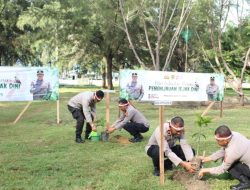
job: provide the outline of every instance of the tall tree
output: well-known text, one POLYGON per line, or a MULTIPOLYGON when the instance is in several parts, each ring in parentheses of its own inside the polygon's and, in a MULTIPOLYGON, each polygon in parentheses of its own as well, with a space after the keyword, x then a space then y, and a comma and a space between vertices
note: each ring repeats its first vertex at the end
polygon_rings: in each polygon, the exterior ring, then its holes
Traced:
MULTIPOLYGON (((249 36, 247 37, 244 35, 239 35, 235 39, 234 43, 238 45, 234 45, 230 48, 226 40, 228 34, 227 29, 231 30, 230 29, 227 24, 228 22, 228 17, 230 9, 233 9, 235 1, 231 0, 218 0, 214 1, 210 0, 211 1, 200 1, 197 3, 202 3, 206 4, 207 9, 203 10, 206 16, 206 20, 208 28, 209 34, 209 40, 210 44, 203 43, 203 52, 208 59, 212 57, 215 60, 209 61, 209 62, 214 71, 224 74, 226 80, 230 85, 235 92, 240 96, 240 101, 241 105, 244 105, 244 92, 242 86, 243 81, 245 72, 248 65, 249 60, 250 50, 249 36), (238 48, 237 53, 238 57, 242 57, 241 61, 241 69, 240 73, 235 69, 235 65, 229 63, 233 58, 232 54, 235 54, 235 49, 233 48, 238 48), (207 51, 204 50, 207 49, 207 51)), ((239 28, 239 31, 242 30, 242 25, 245 18, 237 19, 241 21, 236 28, 239 28)), ((199 32, 196 33, 199 38, 201 42, 204 39, 199 37, 199 32)), ((237 33, 240 34, 240 32, 237 33)))
POLYGON ((30 50, 29 46, 27 46, 20 41, 20 37, 24 35, 25 33, 17 27, 17 22, 20 14, 24 11, 30 6, 30 2, 23 0, 13 1, 1 0, 0 3, 0 66, 2 65, 6 65, 8 66, 13 65, 18 61, 20 61, 25 64, 26 63, 30 60, 34 58, 30 50))
POLYGON ((123 20, 123 26, 120 26, 126 33, 130 46, 137 60, 143 68, 152 68, 155 70, 165 70, 169 69, 170 62, 174 51, 179 39, 180 34, 184 27, 192 8, 192 0, 182 0, 173 1, 167 0, 147 1, 143 0, 139 1, 129 1, 119 0, 120 9, 123 20), (130 30, 131 24, 137 18, 140 25, 144 34, 139 34, 139 40, 135 43, 133 40, 133 34, 130 30), (145 49, 149 53, 151 60, 147 63, 145 63, 139 53, 140 49, 145 49))

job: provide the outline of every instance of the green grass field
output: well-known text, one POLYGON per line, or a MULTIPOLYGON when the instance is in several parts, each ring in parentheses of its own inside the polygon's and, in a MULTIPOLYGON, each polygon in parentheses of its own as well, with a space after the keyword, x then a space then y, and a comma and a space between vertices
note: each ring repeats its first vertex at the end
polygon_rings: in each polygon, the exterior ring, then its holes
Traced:
MULTIPOLYGON (((152 171, 153 167, 150 159, 145 153, 144 148, 150 136, 155 128, 158 124, 158 107, 148 103, 136 103, 135 106, 144 113, 149 120, 151 125, 150 131, 144 134, 145 139, 142 143, 124 145, 117 142, 94 142, 88 141, 83 144, 76 144, 74 141, 74 130, 75 122, 67 109, 67 101, 74 95, 82 90, 87 90, 89 89, 71 88, 61 88, 60 99, 60 111, 61 125, 56 124, 56 102, 33 102, 27 111, 21 119, 15 126, 11 124, 28 102, 0 102, 0 190, 22 190, 26 189, 39 190, 51 189, 56 190, 68 189, 77 190, 81 189, 88 190, 96 189, 107 190, 140 190, 165 189, 184 190, 180 183, 169 179, 173 171, 167 172, 165 175, 166 179, 163 187, 159 185, 159 178, 152 175, 152 171)), ((222 118, 219 117, 220 110, 213 109, 207 114, 214 120, 204 132, 207 136, 206 141, 201 143, 201 150, 206 150, 206 154, 210 154, 219 148, 216 143, 213 137, 213 133, 215 128, 222 124, 226 124, 233 130, 240 132, 250 138, 250 127, 249 106, 241 107, 238 106, 234 109, 225 109, 222 118)), ((197 114, 201 114, 205 107, 189 109, 169 106, 165 108, 165 120, 177 115, 184 117, 187 137, 191 145, 196 149, 197 143, 190 137, 198 130, 194 123, 197 114)), ((217 177, 207 176, 206 178, 214 190, 222 190, 229 189, 229 186, 237 182, 236 180, 230 180, 227 175, 222 175, 217 177)), ((111 123, 115 120, 118 115, 117 98, 119 94, 111 95, 111 123)), ((97 105, 97 113, 99 118, 105 117, 105 100, 97 105)), ((130 137, 124 130, 116 131, 113 135, 121 135, 125 137, 130 137)), ((205 165, 208 166, 214 166, 220 164, 220 162, 205 165)))

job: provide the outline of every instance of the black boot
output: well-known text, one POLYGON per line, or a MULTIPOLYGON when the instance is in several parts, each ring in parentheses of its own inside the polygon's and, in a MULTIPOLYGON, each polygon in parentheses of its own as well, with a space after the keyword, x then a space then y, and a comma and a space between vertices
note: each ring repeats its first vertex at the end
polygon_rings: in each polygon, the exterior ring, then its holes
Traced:
POLYGON ((128 140, 133 143, 141 142, 142 140, 143 139, 136 137, 134 137, 128 140))
POLYGON ((139 132, 137 136, 137 137, 141 139, 143 139, 143 137, 139 132))
POLYGON ((128 140, 133 143, 140 142, 142 141, 143 137, 139 132, 138 134, 134 135, 134 137, 130 139, 128 140))
POLYGON ((75 142, 78 143, 84 143, 84 140, 80 137, 76 137, 75 142))
POLYGON ((168 159, 164 161, 164 171, 168 170, 172 170, 173 169, 172 162, 168 159))
POLYGON ((239 184, 234 186, 230 186, 231 190, 242 190, 250 188, 250 181, 248 177, 243 175, 240 175, 239 178, 240 183, 239 184))
POLYGON ((154 176, 160 176, 160 172, 159 168, 155 167, 154 168, 154 173, 153 171, 154 176))

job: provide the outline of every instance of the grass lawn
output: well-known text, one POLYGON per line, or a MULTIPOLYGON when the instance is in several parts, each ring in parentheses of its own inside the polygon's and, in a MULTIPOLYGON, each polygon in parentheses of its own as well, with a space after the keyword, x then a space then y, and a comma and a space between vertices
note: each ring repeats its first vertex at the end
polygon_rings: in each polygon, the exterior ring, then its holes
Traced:
MULTIPOLYGON (((173 171, 166 173, 165 186, 161 187, 159 184, 159 178, 152 175, 152 171, 153 167, 151 161, 144 151, 144 147, 153 131, 158 124, 158 108, 150 104, 135 103, 135 106, 144 113, 149 120, 151 125, 150 131, 144 134, 145 140, 140 143, 126 145, 114 142, 93 142, 89 141, 83 144, 75 144, 74 139, 74 128, 75 122, 66 107, 68 99, 83 89, 78 88, 61 88, 60 107, 60 111, 61 125, 56 124, 56 102, 33 102, 19 122, 15 125, 10 124, 23 109, 27 102, 0 103, 0 189, 6 190, 17 189, 30 189, 34 190, 39 189, 43 190, 48 189, 58 190, 67 189, 77 190, 81 189, 88 190, 96 189, 107 190, 137 190, 167 189, 184 190, 180 183, 169 179, 173 171)), ((249 106, 241 107, 238 106, 234 109, 224 109, 223 118, 219 118, 219 110, 212 109, 207 115, 213 118, 213 122, 204 132, 207 136, 206 141, 201 144, 201 149, 206 150, 206 154, 210 154, 219 148, 216 143, 213 137, 214 129, 221 124, 226 124, 233 130, 240 132, 250 138, 250 127, 249 106)), ((188 109, 168 106, 165 110, 165 120, 177 115, 181 116, 185 119, 186 135, 191 145, 196 149, 197 143, 190 137, 198 130, 194 123, 196 115, 201 113, 206 107, 188 109)), ((227 175, 222 175, 217 177, 207 176, 206 179, 211 184, 212 189, 219 190, 229 189, 230 185, 235 184, 238 180, 230 180, 227 175)), ((118 115, 117 100, 118 94, 111 95, 111 123, 115 120, 118 115)), ((105 117, 105 100, 97 105, 97 113, 99 117, 105 117)), ((123 130, 117 131, 112 135, 130 136, 123 130)), ((207 164, 205 166, 214 166, 220 164, 220 162, 207 164)))

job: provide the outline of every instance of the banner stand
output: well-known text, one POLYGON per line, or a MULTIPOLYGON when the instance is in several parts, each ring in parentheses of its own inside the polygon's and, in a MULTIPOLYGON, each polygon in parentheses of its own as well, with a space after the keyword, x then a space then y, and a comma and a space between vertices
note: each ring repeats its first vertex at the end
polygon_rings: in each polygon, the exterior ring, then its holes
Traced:
MULTIPOLYGON (((206 109, 205 109, 201 115, 202 117, 205 116, 212 107, 212 106, 217 102, 214 101, 210 102, 206 109)), ((223 113, 223 101, 220 101, 220 117, 222 117, 223 113)))
POLYGON ((106 92, 106 113, 105 111, 106 115, 105 118, 106 116, 106 125, 105 123, 107 129, 110 125, 110 96, 108 92, 106 92))
POLYGON ((13 123, 14 124, 16 124, 20 119, 25 112, 31 104, 32 102, 33 101, 29 101, 26 105, 25 107, 18 116, 13 123))
POLYGON ((223 114, 223 101, 220 101, 220 118, 222 118, 223 114))
POLYGON ((115 93, 115 90, 103 90, 104 94, 105 92, 105 98, 106 96, 105 101, 106 107, 105 114, 106 112, 105 117, 106 121, 105 126, 107 129, 110 125, 110 93, 115 93))
POLYGON ((172 101, 155 101, 154 104, 155 105, 159 106, 159 116, 160 138, 160 144, 159 157, 160 175, 160 185, 164 185, 165 180, 164 169, 164 106, 168 105, 172 105, 172 101))
POLYGON ((61 101, 57 100, 57 124, 61 123, 60 122, 60 102, 61 101))
POLYGON ((215 101, 211 101, 207 107, 203 112, 201 115, 202 117, 205 116, 215 103, 215 101))
POLYGON ((159 115, 160 131, 160 149, 159 153, 160 161, 160 185, 164 185, 165 178, 164 173, 164 150, 163 152, 164 144, 164 140, 163 142, 164 134, 163 126, 164 110, 164 106, 162 105, 160 105, 159 110, 159 115))

